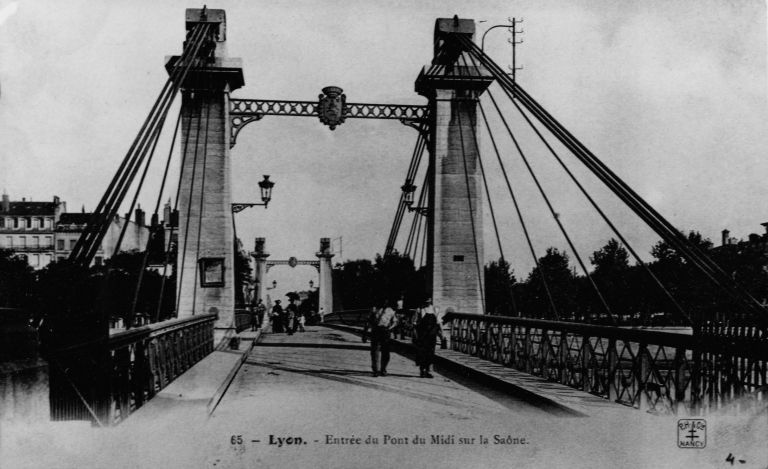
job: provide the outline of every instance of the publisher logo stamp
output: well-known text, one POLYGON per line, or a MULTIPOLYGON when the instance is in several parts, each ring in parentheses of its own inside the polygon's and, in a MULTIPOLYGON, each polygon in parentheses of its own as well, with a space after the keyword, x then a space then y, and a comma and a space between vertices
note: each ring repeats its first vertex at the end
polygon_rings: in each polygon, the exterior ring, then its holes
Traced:
POLYGON ((701 449, 706 447, 706 436, 707 424, 705 419, 680 419, 677 426, 678 444, 678 448, 688 448, 701 449))

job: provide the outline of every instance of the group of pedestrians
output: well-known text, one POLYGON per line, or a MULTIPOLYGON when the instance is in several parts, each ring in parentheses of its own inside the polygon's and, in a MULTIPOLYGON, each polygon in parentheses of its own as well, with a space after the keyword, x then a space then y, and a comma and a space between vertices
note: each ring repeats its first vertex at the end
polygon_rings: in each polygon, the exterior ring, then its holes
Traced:
POLYGON ((285 332, 289 335, 292 335, 296 332, 305 332, 304 326, 306 322, 304 314, 299 311, 294 299, 290 299, 288 304, 284 309, 281 304, 281 300, 276 300, 271 312, 270 317, 273 333, 280 333, 285 332))
MULTIPOLYGON (((363 333, 364 342, 370 337, 370 347, 372 370, 374 377, 387 375, 387 368, 390 358, 390 346, 391 336, 404 319, 403 303, 401 299, 397 301, 388 300, 378 308, 373 308, 366 323, 363 333)), ((433 378, 430 369, 434 361, 435 349, 438 338, 443 339, 442 327, 439 323, 435 309, 430 298, 419 309, 414 318, 413 342, 417 349, 416 362, 420 369, 420 378, 433 378)))

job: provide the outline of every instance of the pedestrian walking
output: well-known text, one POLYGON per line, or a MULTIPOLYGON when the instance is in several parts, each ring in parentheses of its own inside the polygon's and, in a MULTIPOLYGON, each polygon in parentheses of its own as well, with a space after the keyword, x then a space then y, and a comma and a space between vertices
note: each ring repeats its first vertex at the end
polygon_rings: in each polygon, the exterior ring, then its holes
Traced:
POLYGON ((264 323, 265 316, 266 312, 266 307, 261 299, 259 298, 256 305, 255 310, 257 321, 258 327, 261 327, 264 323))
POLYGON ((425 378, 434 378, 430 373, 430 366, 434 363, 434 358, 437 338, 443 339, 443 332, 430 298, 425 303, 421 309, 419 319, 414 331, 414 343, 417 349, 416 361, 420 369, 420 377, 425 378))
POLYGON ((301 332, 305 332, 305 328, 304 327, 306 319, 304 314, 300 312, 298 319, 298 331, 301 332))
POLYGON ((387 368, 390 358, 390 336, 391 332, 397 325, 397 321, 394 306, 394 302, 388 301, 381 308, 372 310, 369 316, 363 332, 363 341, 365 341, 369 330, 371 342, 370 349, 373 376, 387 376, 387 368))
POLYGON ((281 305, 281 300, 276 300, 271 312, 272 328, 272 333, 278 333, 283 332, 283 309, 281 305))
POLYGON ((294 302, 293 298, 289 298, 289 304, 286 308, 286 331, 290 336, 295 332, 297 327, 297 323, 298 309, 294 302))

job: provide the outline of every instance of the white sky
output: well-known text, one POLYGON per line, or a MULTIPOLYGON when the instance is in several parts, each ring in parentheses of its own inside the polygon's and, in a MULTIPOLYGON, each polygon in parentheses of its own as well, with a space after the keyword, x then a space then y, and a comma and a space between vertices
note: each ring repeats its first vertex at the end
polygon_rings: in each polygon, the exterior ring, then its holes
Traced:
MULTIPOLYGON (((229 55, 243 58, 246 85, 232 97, 315 101, 322 86, 342 86, 349 102, 425 103, 412 89, 419 70, 431 59, 434 18, 458 16, 488 21, 478 25, 479 32, 512 16, 524 17, 524 45, 519 49, 520 83, 590 149, 681 230, 697 229, 718 243, 720 230, 728 227, 737 238, 763 229, 758 224, 767 220, 766 95, 766 8, 761 1, 459 1, 224 1, 207 6, 227 11, 229 55)), ((164 56, 179 53, 184 35, 184 8, 202 6, 180 1, 25 1, 0 1, 0 186, 14 199, 47 200, 58 194, 72 211, 93 210, 165 81, 164 56)), ((417 134, 396 121, 348 120, 333 132, 313 118, 266 118, 243 129, 232 153, 235 201, 257 201, 260 176, 269 173, 277 183, 269 209, 251 208, 237 215, 237 232, 250 250, 255 236, 265 236, 273 258, 314 258, 320 237, 343 237, 344 258, 370 258, 383 251, 417 134)), ((517 122, 513 121, 555 204, 585 258, 612 236, 517 122)), ((541 256, 547 246, 566 247, 511 152, 506 152, 541 256)), ((499 177, 490 176, 505 249, 519 278, 527 276, 531 263, 499 177)), ((639 251, 646 254, 657 238, 604 191, 587 178, 586 183, 639 251)), ((302 287, 316 274, 312 268, 277 268, 269 272, 280 284, 279 291, 302 287)), ((486 48, 503 67, 511 60, 505 32, 497 30, 488 35, 486 48)), ((499 256, 489 225, 485 235, 487 259, 499 256)), ((489 172, 498 172, 489 151, 483 153, 489 172)), ((156 194, 142 199, 142 207, 151 211, 156 194)), ((158 148, 158 167, 167 149, 167 138, 158 148)), ((157 178, 146 187, 158 188, 157 178)))

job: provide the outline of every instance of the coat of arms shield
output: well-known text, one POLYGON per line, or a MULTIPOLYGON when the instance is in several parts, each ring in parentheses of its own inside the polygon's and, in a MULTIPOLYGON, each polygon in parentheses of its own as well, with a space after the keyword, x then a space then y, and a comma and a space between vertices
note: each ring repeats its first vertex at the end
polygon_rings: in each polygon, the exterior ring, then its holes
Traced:
POLYGON ((317 110, 320 121, 324 124, 329 126, 332 131, 337 126, 344 122, 345 118, 345 102, 346 98, 341 88, 334 86, 329 86, 322 89, 323 94, 319 95, 318 109, 317 110))

